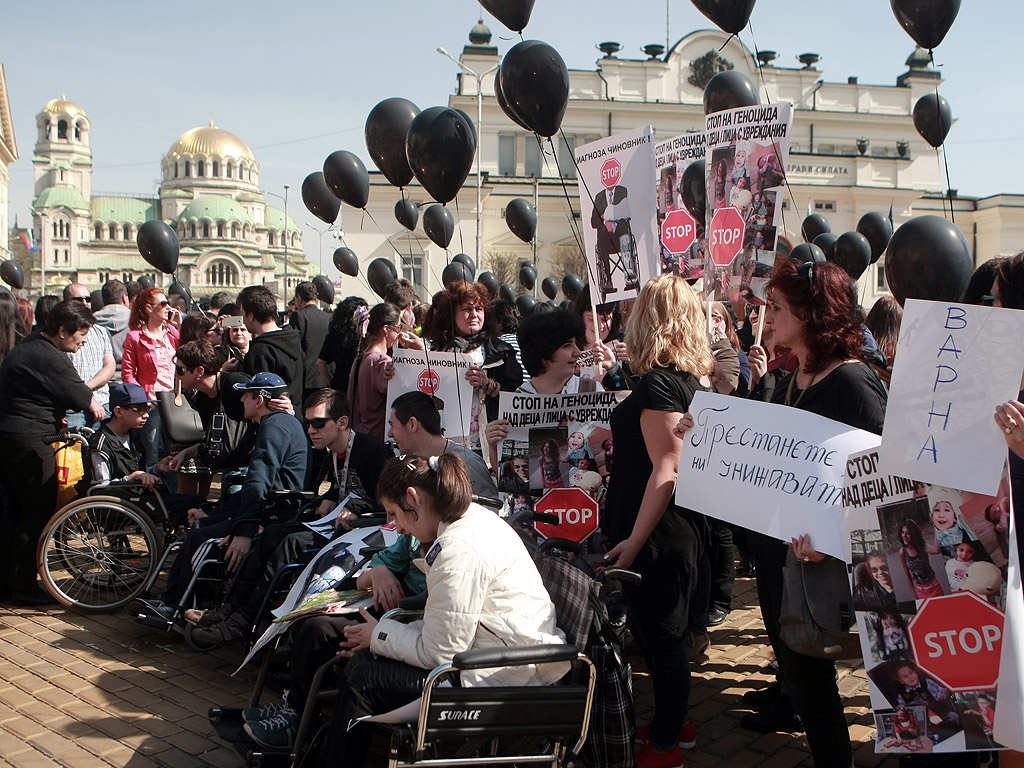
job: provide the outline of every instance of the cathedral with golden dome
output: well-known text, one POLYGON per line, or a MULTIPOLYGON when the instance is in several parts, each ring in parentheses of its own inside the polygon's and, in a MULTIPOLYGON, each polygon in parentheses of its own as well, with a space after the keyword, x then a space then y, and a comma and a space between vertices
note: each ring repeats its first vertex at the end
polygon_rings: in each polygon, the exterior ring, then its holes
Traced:
POLYGON ((281 209, 267 204, 259 184, 260 165, 244 140, 212 123, 186 131, 170 147, 161 162, 161 181, 157 196, 92 192, 92 153, 89 140, 91 123, 84 109, 63 97, 50 101, 37 116, 37 138, 34 155, 35 196, 32 204, 34 237, 40 257, 27 276, 27 288, 38 290, 39 286, 59 287, 75 281, 96 289, 109 279, 131 280, 150 274, 161 284, 167 281, 140 257, 136 244, 137 229, 148 220, 160 218, 176 230, 181 245, 177 278, 190 285, 197 296, 221 290, 237 291, 246 285, 275 284, 285 296, 300 281, 309 278, 311 266, 303 253, 301 228, 281 209))

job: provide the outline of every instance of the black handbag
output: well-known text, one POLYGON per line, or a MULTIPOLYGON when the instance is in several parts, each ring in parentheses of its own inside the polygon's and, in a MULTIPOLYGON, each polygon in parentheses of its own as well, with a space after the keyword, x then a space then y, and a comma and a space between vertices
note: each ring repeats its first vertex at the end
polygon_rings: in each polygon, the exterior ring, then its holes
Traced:
POLYGON ((792 650, 809 656, 834 660, 861 658, 861 652, 846 562, 828 556, 822 562, 806 562, 798 560, 790 547, 783 573, 783 597, 779 620, 781 638, 792 650))
POLYGON ((200 415, 196 412, 185 398, 181 394, 179 381, 177 391, 167 391, 157 392, 156 396, 164 433, 170 442, 178 444, 189 445, 202 442, 206 436, 200 415))

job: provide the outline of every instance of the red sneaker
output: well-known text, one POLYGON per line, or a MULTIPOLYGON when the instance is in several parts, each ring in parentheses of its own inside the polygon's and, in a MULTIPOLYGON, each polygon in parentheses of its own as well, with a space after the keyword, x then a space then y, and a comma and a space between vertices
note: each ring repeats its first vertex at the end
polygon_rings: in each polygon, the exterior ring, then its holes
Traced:
MULTIPOLYGON (((681 729, 678 744, 681 749, 692 749, 696 744, 696 732, 695 725, 692 720, 688 720, 681 729)), ((636 731, 635 741, 639 743, 647 743, 649 739, 650 724, 639 726, 636 731)))
POLYGON ((678 746, 667 752, 659 752, 653 749, 649 743, 645 743, 635 754, 636 768, 683 768, 684 763, 682 751, 678 746))

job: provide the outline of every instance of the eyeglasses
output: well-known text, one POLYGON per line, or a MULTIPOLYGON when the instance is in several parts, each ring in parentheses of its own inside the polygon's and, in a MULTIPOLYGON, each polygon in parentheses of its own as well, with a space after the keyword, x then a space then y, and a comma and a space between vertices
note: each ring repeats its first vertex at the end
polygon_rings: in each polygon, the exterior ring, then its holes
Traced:
POLYGON ((982 304, 985 306, 994 306, 995 302, 1002 298, 997 294, 988 294, 981 297, 982 304))
POLYGON ((136 405, 132 405, 127 407, 129 408, 137 413, 142 414, 147 414, 153 409, 153 405, 149 404, 140 404, 136 405))
POLYGON ((317 430, 322 430, 331 419, 325 417, 323 418, 317 418, 307 419, 307 424, 311 427, 317 430))

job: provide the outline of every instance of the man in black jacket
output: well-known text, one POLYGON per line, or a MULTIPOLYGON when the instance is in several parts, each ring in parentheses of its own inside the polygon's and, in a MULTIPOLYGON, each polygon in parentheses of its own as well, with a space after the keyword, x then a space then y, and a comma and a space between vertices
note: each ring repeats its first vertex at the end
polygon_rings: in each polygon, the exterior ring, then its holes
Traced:
POLYGON ((274 294, 264 286, 248 286, 238 295, 238 303, 243 313, 244 324, 253 336, 252 341, 243 361, 243 371, 252 375, 260 372, 274 373, 285 381, 288 393, 295 407, 302 402, 304 367, 302 343, 298 332, 292 327, 279 328, 276 321, 277 313, 277 303, 274 294))
POLYGON ((304 363, 303 401, 318 389, 328 386, 328 382, 323 377, 317 367, 317 360, 326 338, 331 316, 319 308, 316 288, 312 282, 306 281, 296 285, 294 300, 295 311, 291 313, 289 325, 299 333, 304 363))

